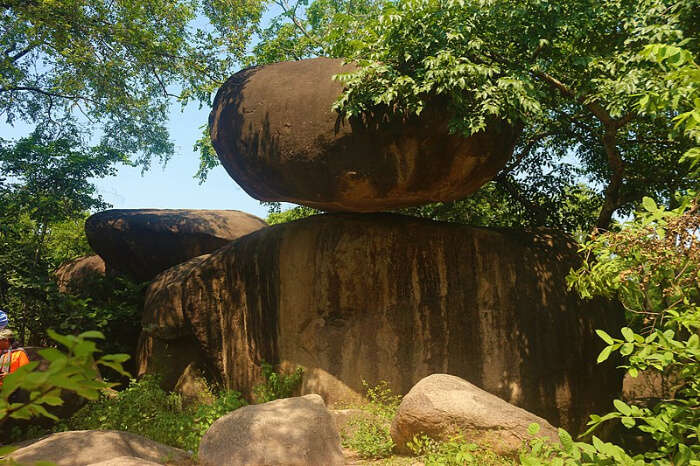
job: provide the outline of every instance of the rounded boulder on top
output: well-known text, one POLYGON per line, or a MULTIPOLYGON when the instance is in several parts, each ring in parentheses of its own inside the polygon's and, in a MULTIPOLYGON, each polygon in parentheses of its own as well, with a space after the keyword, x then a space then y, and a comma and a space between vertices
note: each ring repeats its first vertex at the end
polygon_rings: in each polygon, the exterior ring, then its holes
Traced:
POLYGON ((388 116, 380 107, 372 117, 345 119, 331 108, 342 92, 342 84, 332 76, 353 69, 353 65, 344 65, 341 59, 315 58, 299 61, 278 63, 244 70, 233 75, 218 91, 209 120, 212 143, 223 165, 236 182, 251 196, 262 201, 288 201, 330 211, 374 212, 438 201, 447 201, 464 198, 493 178, 504 166, 510 157, 519 131, 502 121, 491 121, 485 130, 468 137, 450 133, 448 125, 451 118, 449 107, 434 98, 419 116, 388 116))

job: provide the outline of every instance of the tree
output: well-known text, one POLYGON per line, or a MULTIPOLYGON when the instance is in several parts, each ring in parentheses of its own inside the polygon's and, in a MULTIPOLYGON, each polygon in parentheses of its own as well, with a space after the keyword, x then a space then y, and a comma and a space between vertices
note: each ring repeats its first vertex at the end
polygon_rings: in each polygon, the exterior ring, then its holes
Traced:
POLYGON ((154 156, 166 160, 173 150, 164 125, 170 103, 174 97, 184 104, 192 99, 207 102, 211 92, 227 78, 237 60, 241 60, 264 8, 264 0, 207 0, 197 1, 175 0, 147 0, 136 2, 121 0, 8 0, 0 3, 0 113, 10 125, 18 120, 51 129, 56 138, 78 132, 83 136, 79 141, 86 147, 99 139, 98 145, 146 167, 154 156))
POLYGON ((360 63, 361 69, 338 77, 348 88, 336 107, 349 117, 366 112, 379 105, 389 106, 398 113, 418 113, 436 96, 446 97, 454 114, 452 130, 468 135, 483 129, 490 118, 502 118, 525 126, 515 159, 497 179, 516 186, 522 176, 527 184, 547 174, 565 182, 570 170, 561 160, 575 155, 582 169, 572 174, 585 177, 602 191, 603 201, 596 224, 600 228, 609 228, 614 211, 628 211, 647 194, 670 201, 674 192, 692 188, 698 182, 689 176, 689 164, 680 161, 692 142, 674 127, 673 116, 691 109, 692 102, 678 101, 665 112, 650 112, 638 102, 640 93, 664 94, 671 89, 664 70, 644 58, 646 47, 660 42, 672 47, 688 47, 691 54, 697 53, 698 10, 695 1, 633 0, 553 2, 497 0, 403 0, 387 3, 382 15, 371 27, 370 40, 358 45, 352 57, 360 63))
POLYGON ((567 281, 585 298, 600 296, 617 298, 627 311, 628 323, 617 335, 598 330, 598 334, 606 344, 597 359, 601 363, 617 352, 629 377, 638 377, 642 371, 674 376, 674 393, 649 406, 628 404, 621 400, 614 400, 614 410, 604 415, 591 415, 589 434, 602 423, 619 421, 624 428, 645 439, 647 451, 631 454, 615 444, 603 442, 594 436, 591 443, 573 442, 569 434, 560 429, 560 445, 550 445, 538 439, 531 444, 533 450, 523 452, 520 459, 524 465, 558 464, 580 464, 679 465, 696 464, 700 456, 700 443, 697 429, 700 424, 700 284, 700 217, 698 213, 698 197, 680 199, 681 206, 671 211, 659 206, 650 198, 644 197, 643 207, 635 220, 624 224, 620 231, 595 235, 581 246, 587 259, 581 268, 571 273, 567 281))
MULTIPOLYGON (((91 179, 107 176, 114 172, 114 164, 121 159, 121 154, 110 148, 99 145, 85 152, 77 138, 66 136, 57 139, 47 138, 42 132, 36 131, 31 135, 16 142, 0 144, 0 172, 9 177, 0 183, 0 307, 10 310, 12 321, 23 343, 44 344, 48 342, 47 330, 51 327, 64 333, 100 329, 111 335, 120 329, 108 329, 108 324, 116 321, 126 330, 132 328, 139 295, 131 283, 111 282, 93 284, 93 290, 104 290, 105 302, 98 302, 94 299, 69 296, 59 293, 53 275, 54 270, 64 262, 91 252, 85 237, 84 223, 88 210, 107 206, 96 192, 91 179)), ((124 350, 124 346, 110 339, 108 348, 124 350)))

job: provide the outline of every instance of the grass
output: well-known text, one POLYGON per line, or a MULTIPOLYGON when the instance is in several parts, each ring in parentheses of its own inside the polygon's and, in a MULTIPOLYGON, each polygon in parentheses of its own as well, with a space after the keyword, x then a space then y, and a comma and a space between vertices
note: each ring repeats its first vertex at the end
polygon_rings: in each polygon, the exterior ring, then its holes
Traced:
POLYGON ((445 442, 436 441, 426 436, 417 436, 408 444, 414 456, 399 456, 393 454, 394 443, 390 434, 390 425, 397 412, 402 396, 394 394, 387 382, 381 382, 373 387, 363 381, 367 402, 360 405, 348 406, 364 411, 364 415, 359 415, 349 421, 341 436, 343 447, 351 450, 362 460, 360 464, 411 465, 419 461, 428 466, 509 466, 517 464, 512 459, 500 456, 488 449, 467 441, 464 437, 458 435, 445 442))
POLYGON ((185 407, 179 394, 166 392, 160 388, 157 377, 146 376, 137 381, 132 381, 128 388, 111 396, 102 396, 99 400, 87 404, 66 421, 58 426, 57 430, 97 429, 126 431, 138 434, 158 442, 180 448, 193 453, 197 452, 201 437, 216 419, 248 403, 236 391, 225 391, 214 395, 214 401, 210 404, 196 404, 185 407))

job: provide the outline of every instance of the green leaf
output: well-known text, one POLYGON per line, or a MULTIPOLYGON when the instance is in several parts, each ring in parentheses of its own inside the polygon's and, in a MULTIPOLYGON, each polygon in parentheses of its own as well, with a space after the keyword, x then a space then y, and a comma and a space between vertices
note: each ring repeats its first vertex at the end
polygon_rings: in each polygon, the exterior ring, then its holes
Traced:
POLYGON ((568 432, 561 428, 559 428, 558 431, 560 441, 563 447, 566 452, 571 453, 573 449, 574 445, 573 444, 573 440, 568 432))
POLYGON ((597 363, 601 363, 608 359, 612 351, 613 347, 611 346, 606 346, 600 353, 597 359, 597 363))
POLYGON ((82 333, 78 335, 79 338, 86 339, 105 339, 105 338, 104 334, 98 331, 93 330, 91 331, 87 331, 82 333))
POLYGON ((629 416, 631 412, 631 408, 625 403, 621 400, 615 399, 613 403, 616 409, 621 413, 626 416, 629 416))
POLYGON ((634 333, 631 328, 627 327, 622 327, 621 332, 623 336, 627 342, 633 342, 634 340, 634 333))
POLYGON ((630 343, 626 343, 621 346, 620 350, 620 354, 624 356, 626 356, 632 353, 634 349, 634 344, 630 343))
POLYGON ((540 430, 540 427, 538 423, 531 423, 528 427, 528 433, 533 436, 537 434, 540 430))
POLYGON ((628 429, 634 427, 636 423, 635 419, 631 417, 622 417, 621 420, 622 424, 628 429))
POLYGON ((604 331, 602 330, 596 330, 596 332, 600 338, 604 340, 608 345, 612 345, 614 343, 614 339, 604 331))
POLYGON ((657 211, 658 209, 657 205, 653 199, 645 196, 642 200, 642 205, 644 209, 648 212, 653 213, 657 211))

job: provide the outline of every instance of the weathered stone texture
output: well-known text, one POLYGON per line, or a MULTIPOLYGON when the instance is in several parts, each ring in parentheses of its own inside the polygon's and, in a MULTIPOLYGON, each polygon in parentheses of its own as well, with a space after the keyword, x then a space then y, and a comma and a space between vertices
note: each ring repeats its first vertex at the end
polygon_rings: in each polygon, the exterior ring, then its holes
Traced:
POLYGON ((84 430, 54 433, 12 453, 9 457, 21 464, 32 464, 39 461, 49 461, 59 466, 82 466, 126 456, 161 464, 167 461, 177 464, 189 464, 189 455, 182 450, 158 443, 130 432, 84 430))
POLYGON ((249 214, 232 210, 171 210, 149 209, 113 209, 94 214, 87 219, 85 229, 88 241, 93 250, 102 257, 108 266, 139 281, 151 280, 159 273, 175 265, 204 254, 212 252, 224 246, 232 240, 267 226, 263 220, 249 214))
POLYGON ((448 201, 466 197, 495 176, 511 156, 518 131, 501 122, 489 123, 487 130, 466 138, 448 133, 450 113, 445 105, 434 102, 426 106, 420 117, 390 118, 380 114, 364 122, 357 119, 343 120, 331 107, 341 93, 343 84, 331 78, 337 73, 350 71, 351 65, 343 66, 340 59, 317 58, 305 60, 279 63, 244 70, 232 76, 218 91, 209 120, 212 143, 223 165, 236 182, 251 196, 264 201, 287 201, 331 211, 373 212, 437 201, 448 201))
POLYGON ((61 265, 55 272, 56 281, 60 292, 65 293, 84 294, 89 295, 89 289, 86 289, 94 279, 105 276, 106 271, 105 263, 101 257, 97 255, 91 255, 89 256, 83 256, 61 265))
POLYGON ((253 466, 257 465, 278 466, 340 466, 345 464, 340 444, 340 439, 331 416, 325 406, 321 397, 317 395, 305 395, 307 396, 281 399, 258 405, 242 407, 222 417, 213 423, 201 440, 198 457, 202 466, 253 466))
POLYGON ((446 441, 456 435, 462 435, 465 440, 482 445, 501 455, 515 457, 526 441, 533 438, 528 432, 529 425, 536 423, 540 426, 537 437, 545 437, 554 442, 558 441, 558 431, 545 420, 523 409, 517 407, 493 395, 458 377, 445 374, 433 374, 419 381, 403 399, 391 426, 391 436, 399 452, 410 453, 407 443, 413 440, 415 436, 426 435, 433 439, 446 441))
MULTIPOLYGON (((620 388, 621 376, 612 362, 596 366, 595 359, 602 346, 593 329, 620 328, 621 310, 603 301, 582 301, 566 288, 565 275, 579 261, 574 244, 563 237, 544 232, 532 234, 467 227, 393 215, 332 214, 317 216, 265 229, 231 243, 194 266, 185 277, 167 288, 181 299, 181 309, 210 368, 223 377, 225 385, 249 395, 253 386, 261 381, 260 362, 278 362, 287 367, 303 366, 305 370, 302 393, 320 393, 328 403, 359 396, 363 379, 373 384, 385 379, 398 393, 406 393, 421 378, 437 372, 457 375, 507 401, 547 419, 552 424, 576 431, 592 412, 604 411, 620 388)), ((158 314, 159 310, 146 308, 146 314, 158 314)))

